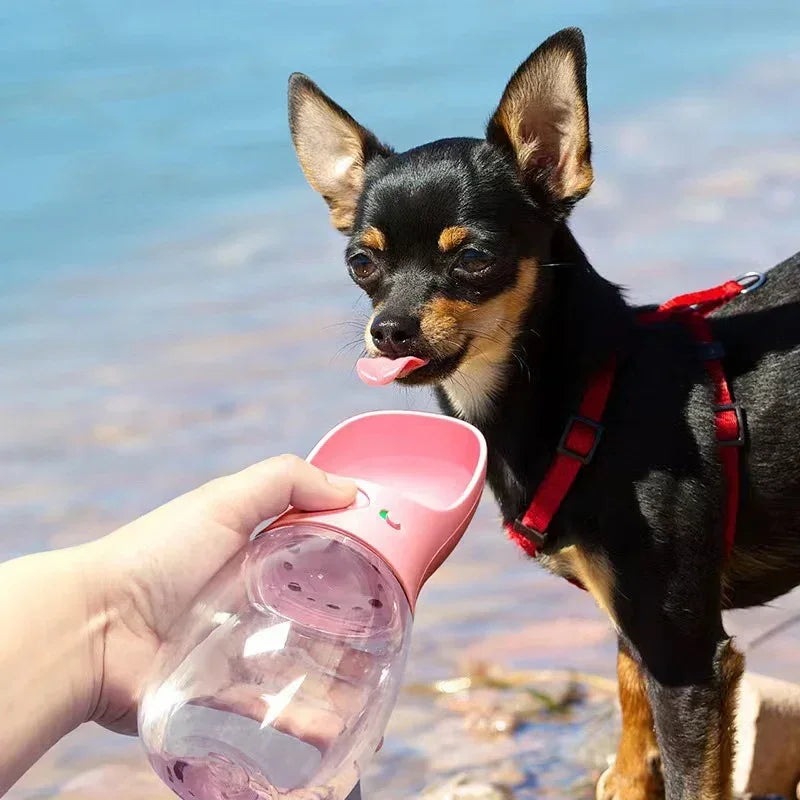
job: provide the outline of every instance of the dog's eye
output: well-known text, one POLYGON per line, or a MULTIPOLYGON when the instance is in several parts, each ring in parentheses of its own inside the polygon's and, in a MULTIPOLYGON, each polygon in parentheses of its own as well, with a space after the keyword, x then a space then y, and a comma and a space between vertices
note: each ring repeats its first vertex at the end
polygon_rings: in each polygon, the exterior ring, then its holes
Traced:
POLYGON ((354 276, 359 280, 367 280, 375 273, 376 267, 373 261, 364 253, 356 253, 349 258, 348 262, 354 276))
POLYGON ((471 273, 480 272, 490 263, 491 259, 489 255, 474 248, 466 248, 459 253, 457 261, 458 268, 471 273))

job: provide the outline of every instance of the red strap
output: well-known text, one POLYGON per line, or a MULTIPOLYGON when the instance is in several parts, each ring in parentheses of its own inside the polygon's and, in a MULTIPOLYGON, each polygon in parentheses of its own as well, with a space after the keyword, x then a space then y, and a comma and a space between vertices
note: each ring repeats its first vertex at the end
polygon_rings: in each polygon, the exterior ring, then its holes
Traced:
POLYGON ((733 280, 711 289, 682 295, 666 302, 654 310, 642 312, 638 316, 639 321, 645 323, 664 321, 679 313, 687 312, 704 316, 717 309, 742 292, 745 287, 739 281, 733 280))
MULTIPOLYGON (((705 367, 713 386, 715 409, 715 427, 719 456, 725 477, 726 493, 724 520, 724 541, 726 559, 730 554, 734 546, 739 498, 739 455, 737 446, 743 444, 743 420, 740 408, 734 403, 720 358, 705 359, 705 367)), ((705 317, 697 312, 686 317, 684 321, 689 327, 698 344, 712 344, 713 340, 710 325, 705 317)))
POLYGON ((673 312, 691 308, 704 315, 710 313, 741 293, 744 288, 742 284, 735 280, 731 280, 719 286, 710 289, 678 296, 660 306, 659 311, 666 312, 673 312))
MULTIPOLYGON (((578 415, 570 417, 554 459, 523 517, 515 523, 504 526, 508 534, 529 556, 536 557, 541 549, 549 526, 583 465, 589 462, 593 456, 603 430, 601 422, 616 371, 616 358, 612 357, 604 368, 593 376, 581 403, 578 415)), ((714 389, 715 413, 715 429, 727 488, 724 519, 725 557, 730 554, 734 544, 739 497, 739 459, 737 446, 743 443, 743 419, 739 407, 734 404, 721 362, 721 355, 707 348, 710 356, 703 360, 714 389)), ((677 297, 665 303, 653 311, 643 312, 639 317, 641 322, 655 322, 676 316, 689 327, 699 345, 713 345, 711 329, 706 316, 747 288, 739 281, 729 281, 718 287, 677 297)), ((576 580, 570 580, 576 585, 582 587, 576 580)))
MULTIPOLYGON (((734 546, 738 511, 740 486, 738 445, 743 444, 743 419, 740 408, 734 403, 721 361, 721 356, 704 359, 705 367, 714 389, 715 415, 715 429, 720 460, 725 478, 726 493, 723 522, 725 558, 729 556, 734 546)), ((690 329, 696 341, 703 346, 713 344, 713 337, 707 315, 740 294, 746 289, 740 280, 727 282, 715 288, 678 297, 660 306, 656 313, 663 315, 682 311, 681 319, 690 329)))
POLYGON ((509 537, 516 542, 531 556, 537 556, 550 524, 583 465, 589 462, 593 456, 602 432, 601 421, 611 389, 616 368, 616 359, 612 358, 607 365, 593 377, 580 405, 579 414, 569 419, 555 457, 526 512, 517 524, 505 526, 509 537))

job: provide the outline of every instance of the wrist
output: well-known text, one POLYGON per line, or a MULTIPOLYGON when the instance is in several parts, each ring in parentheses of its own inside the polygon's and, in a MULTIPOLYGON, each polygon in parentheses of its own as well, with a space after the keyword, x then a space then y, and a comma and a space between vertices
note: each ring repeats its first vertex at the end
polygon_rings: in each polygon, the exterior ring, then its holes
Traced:
POLYGON ((92 700, 96 686, 95 652, 101 645, 99 630, 102 626, 93 611, 93 592, 83 547, 75 547, 30 555, 22 559, 20 575, 29 574, 31 578, 31 595, 28 601, 34 624, 30 634, 41 641, 42 646, 36 657, 43 669, 51 668, 51 677, 57 690, 59 705, 64 711, 63 721, 71 730, 91 717, 92 700))
POLYGON ((0 636, 10 647, 0 648, 0 705, 3 709, 3 724, 0 728, 0 748, 6 761, 0 768, 0 787, 11 782, 61 737, 80 724, 90 715, 95 683, 93 649, 96 645, 89 612, 89 597, 80 548, 31 555, 0 565, 0 636))
POLYGON ((79 620, 78 645, 73 654, 75 668, 79 670, 79 675, 74 685, 76 704, 76 725, 94 720, 102 689, 105 640, 109 618, 105 597, 103 572, 95 555, 92 543, 62 551, 63 557, 61 568, 69 571, 73 581, 71 589, 76 604, 70 613, 70 618, 79 620))

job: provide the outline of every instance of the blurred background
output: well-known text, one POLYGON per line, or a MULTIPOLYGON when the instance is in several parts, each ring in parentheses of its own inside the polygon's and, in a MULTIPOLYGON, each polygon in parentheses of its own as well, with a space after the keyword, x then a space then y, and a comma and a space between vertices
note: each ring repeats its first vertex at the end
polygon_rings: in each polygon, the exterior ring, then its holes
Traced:
MULTIPOLYGON (((360 121, 398 149, 450 135, 479 135, 514 68, 546 37, 564 25, 582 26, 587 41, 596 187, 573 215, 576 234, 599 271, 626 286, 634 300, 657 300, 770 265, 796 251, 800 194, 800 5, 794 0, 714 0, 482 2, 360 2, 156 0, 26 0, 0 10, 0 558, 85 541, 212 477, 285 450, 304 454, 325 430, 348 415, 377 407, 430 408, 426 393, 366 389, 352 372, 367 307, 345 274, 340 236, 328 228, 325 204, 306 186, 292 151, 286 124, 285 80, 295 69, 307 73, 360 121)), ((422 596, 408 680, 411 684, 452 677, 486 660, 509 669, 562 669, 614 676, 614 637, 588 597, 530 565, 504 541, 488 496, 465 542, 422 596)), ((402 800, 437 782, 477 768, 500 770, 516 798, 591 796, 587 784, 613 746, 613 701, 590 699, 570 715, 525 721, 514 736, 487 741, 464 733, 463 713, 408 692, 398 707, 384 752, 366 782, 365 800, 402 800)), ((169 793, 150 776, 136 743, 87 727, 66 740, 12 791, 11 798, 101 798, 164 798, 169 793)), ((752 650, 749 666, 784 678, 800 675, 800 637, 791 629, 752 650)), ((735 615, 728 624, 745 645, 800 608, 791 594, 769 609, 735 615)))

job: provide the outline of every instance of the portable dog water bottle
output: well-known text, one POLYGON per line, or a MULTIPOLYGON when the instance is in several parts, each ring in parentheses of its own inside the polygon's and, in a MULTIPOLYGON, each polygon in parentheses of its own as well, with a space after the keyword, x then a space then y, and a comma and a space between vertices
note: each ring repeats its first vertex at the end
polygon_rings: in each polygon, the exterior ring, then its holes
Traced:
POLYGON ((413 611, 420 588, 450 553, 471 520, 482 492, 486 466, 486 446, 481 434, 467 423, 437 415, 408 412, 377 412, 349 419, 326 435, 308 459, 326 471, 353 478, 359 487, 356 501, 344 510, 306 513, 291 509, 256 537, 214 577, 170 635, 158 657, 140 704, 139 732, 151 762, 163 781, 184 800, 344 800, 380 742, 397 695, 407 653, 413 611))

